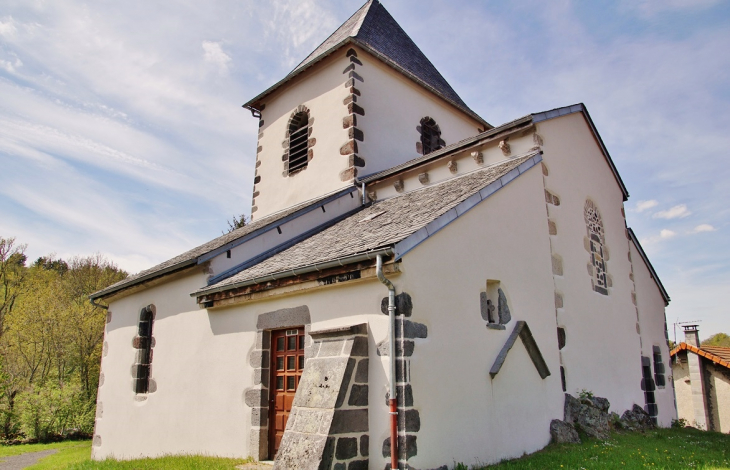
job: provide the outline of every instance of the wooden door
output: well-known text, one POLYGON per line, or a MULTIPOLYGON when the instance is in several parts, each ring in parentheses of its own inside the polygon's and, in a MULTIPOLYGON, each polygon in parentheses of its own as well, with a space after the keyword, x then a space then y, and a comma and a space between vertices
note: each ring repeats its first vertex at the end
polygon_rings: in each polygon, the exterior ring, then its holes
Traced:
POLYGON ((269 458, 273 460, 279 447, 287 422, 295 394, 304 366, 304 327, 273 331, 271 339, 271 381, 269 407, 269 458))

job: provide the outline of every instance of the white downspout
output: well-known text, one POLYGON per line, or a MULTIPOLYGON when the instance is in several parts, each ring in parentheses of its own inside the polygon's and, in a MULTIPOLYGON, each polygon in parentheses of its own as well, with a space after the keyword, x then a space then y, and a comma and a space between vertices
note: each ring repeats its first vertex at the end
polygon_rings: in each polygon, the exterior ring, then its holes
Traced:
POLYGON ((395 288, 392 282, 384 276, 382 266, 382 255, 378 254, 376 261, 376 273, 378 278, 389 290, 388 304, 389 326, 389 346, 390 368, 389 393, 389 398, 391 437, 391 468, 394 469, 398 468, 397 448, 398 444, 397 429, 396 375, 395 338, 395 288))

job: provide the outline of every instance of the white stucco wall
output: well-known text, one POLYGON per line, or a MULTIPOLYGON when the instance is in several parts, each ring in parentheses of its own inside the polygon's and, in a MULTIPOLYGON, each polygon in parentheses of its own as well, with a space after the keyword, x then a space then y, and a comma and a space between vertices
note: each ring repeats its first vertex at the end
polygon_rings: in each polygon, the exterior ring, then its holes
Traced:
POLYGON ((678 417, 680 419, 684 419, 690 425, 694 425, 695 420, 689 372, 689 368, 687 363, 676 360, 672 366, 672 376, 675 389, 678 417))
POLYGON ((364 65, 356 70, 365 80, 356 84, 362 95, 358 100, 365 110, 365 116, 358 116, 358 127, 364 131, 365 139, 359 145, 360 155, 365 161, 365 166, 357 171, 361 175, 369 175, 392 167, 420 156, 416 149, 416 143, 420 141, 420 135, 417 129, 422 118, 429 116, 433 118, 442 130, 441 138, 449 145, 476 134, 485 126, 426 90, 370 55, 358 49, 358 57, 364 65))
MULTIPOLYGON (((730 371, 725 367, 712 364, 707 360, 703 358, 703 373, 709 375, 705 382, 710 387, 704 391, 709 395, 710 417, 715 431, 730 433, 730 371)), ((694 425, 695 420, 688 365, 677 360, 674 363, 672 368, 677 400, 678 417, 686 420, 689 425, 694 425)), ((694 354, 690 352, 681 352, 677 355, 683 358, 685 354, 694 354)))
POLYGON ((730 370, 723 366, 708 364, 705 370, 710 372, 711 398, 711 408, 713 424, 717 432, 730 433, 730 370))
POLYGON ((552 418, 562 418, 564 397, 561 389, 549 249, 540 167, 536 166, 408 253, 403 262, 404 275, 396 282, 397 289, 412 294, 414 304, 412 320, 428 325, 428 339, 417 341, 411 364, 414 405, 420 412, 421 429, 418 433, 418 454, 408 462, 416 468, 434 468, 454 461, 469 464, 493 462, 538 450, 550 442, 549 423, 552 418), (492 380, 488 372, 518 320, 526 320, 552 374, 543 381, 532 363, 522 342, 518 339, 497 376, 492 380), (480 292, 486 291, 486 279, 499 280, 508 297, 512 319, 503 331, 487 329, 480 313, 480 292))
POLYGON ((635 307, 632 301, 633 283, 629 276, 631 269, 628 243, 622 211, 622 193, 582 114, 576 113, 538 123, 537 131, 543 138, 544 162, 548 169, 545 188, 560 198, 560 205, 548 204, 548 216, 556 224, 557 234, 550 237, 553 254, 561 258, 563 275, 554 275, 555 291, 563 295, 563 308, 558 308, 558 324, 566 330, 567 344, 561 352, 566 375, 567 391, 574 395, 583 389, 591 391, 597 396, 606 397, 611 403, 611 410, 620 414, 635 404, 644 405, 644 397, 641 388, 641 353, 635 307), (587 235, 583 209, 587 198, 593 199, 602 217, 608 252, 607 271, 612 280, 608 297, 593 290, 587 266, 591 263, 590 252, 584 248, 584 239, 587 235))
MULTIPOLYGON (((126 459, 167 454, 206 454, 224 456, 246 457, 250 455, 251 408, 244 403, 243 392, 253 385, 253 368, 249 362, 249 354, 254 348, 257 316, 263 313, 305 305, 310 309, 312 330, 364 323, 370 324, 370 426, 377 436, 388 430, 388 415, 384 400, 387 382, 387 364, 376 355, 376 343, 387 338, 387 316, 380 314, 380 301, 388 292, 377 280, 357 281, 345 286, 337 286, 214 310, 200 310, 190 294, 205 283, 206 274, 200 272, 111 302, 112 320, 107 326, 106 340, 108 353, 102 359, 103 384, 99 389, 99 401, 104 412, 97 420, 95 435, 101 437, 101 445, 93 447, 92 455, 96 460, 111 457, 126 459), (152 363, 152 376, 158 389, 142 402, 135 401, 131 372, 136 352, 132 345, 140 310, 151 303, 156 306, 157 312, 153 333, 155 344, 152 363)), ((378 455, 383 442, 370 439, 370 456, 378 455)))
POLYGON ((255 319, 246 318, 247 328, 235 335, 219 327, 220 317, 212 317, 204 310, 200 310, 189 293, 204 285, 206 274, 201 271, 110 303, 111 322, 106 325, 105 348, 108 352, 103 356, 101 369, 105 381, 99 388, 98 402, 104 412, 97 420, 95 434, 101 438, 101 446, 93 445, 93 458, 100 459, 108 457, 127 458, 162 455, 168 453, 203 453, 225 456, 245 456, 248 435, 243 426, 247 418, 242 399, 242 390, 252 384, 252 375, 246 371, 243 359, 253 344, 255 329, 255 319), (132 342, 137 333, 140 309, 152 303, 157 309, 152 333, 156 343, 153 352, 151 376, 157 384, 157 391, 150 393, 145 401, 135 401, 131 371, 136 355, 132 342))
MULTIPOLYGON (((299 203, 336 190, 352 183, 341 181, 340 173, 348 167, 348 157, 340 154, 340 147, 348 141, 348 131, 343 126, 343 118, 349 114, 343 100, 351 93, 344 86, 349 77, 341 72, 350 64, 345 55, 348 48, 343 48, 267 97, 262 115, 264 123, 258 145, 262 148, 258 156, 260 163, 256 174, 262 179, 254 186, 256 211, 251 216, 256 219, 299 203), (314 156, 307 168, 293 176, 284 177, 282 157, 288 121, 292 113, 300 105, 306 106, 314 120, 312 137, 317 140, 313 148, 314 156)), ((364 109, 365 115, 356 115, 358 129, 364 132, 364 140, 358 143, 358 155, 365 160, 365 166, 357 169, 358 177, 381 171, 417 157, 416 143, 421 138, 416 128, 424 116, 434 117, 442 132, 442 138, 447 145, 477 134, 483 125, 387 66, 361 49, 354 47, 363 66, 357 66, 355 72, 364 79, 354 84, 362 95, 356 97, 356 103, 364 109)))
POLYGON ((642 355, 649 358, 652 362, 652 372, 655 373, 653 353, 653 347, 656 346, 660 348, 662 360, 665 370, 665 378, 666 386, 656 388, 655 397, 658 408, 658 423, 662 426, 670 426, 673 419, 677 418, 674 396, 671 364, 668 347, 665 335, 665 302, 657 285, 633 242, 629 242, 633 271, 634 285, 635 285, 641 337, 642 355))
POLYGON ((349 63, 343 49, 310 70, 303 73, 267 98, 262 113, 264 124, 261 128, 263 135, 259 140, 259 145, 262 149, 258 156, 260 163, 256 173, 262 179, 253 189, 260 193, 255 199, 255 206, 259 209, 251 215, 256 219, 291 206, 337 190, 351 184, 342 181, 339 175, 347 166, 347 157, 340 155, 339 149, 348 139, 347 129, 343 129, 342 120, 348 113, 343 101, 349 94, 344 85, 348 77, 341 72, 349 63), (284 166, 282 159, 285 148, 282 144, 285 140, 289 118, 299 105, 305 105, 310 111, 310 117, 314 118, 312 137, 317 141, 312 148, 314 156, 306 169, 292 176, 283 176, 284 166))

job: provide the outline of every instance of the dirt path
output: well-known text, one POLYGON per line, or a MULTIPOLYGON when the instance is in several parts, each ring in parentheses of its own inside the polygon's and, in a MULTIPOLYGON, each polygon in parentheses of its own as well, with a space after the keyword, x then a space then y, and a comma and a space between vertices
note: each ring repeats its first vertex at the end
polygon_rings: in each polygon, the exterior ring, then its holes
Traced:
POLYGON ((21 470, 36 463, 39 459, 58 452, 56 448, 47 450, 0 458, 0 470, 21 470))

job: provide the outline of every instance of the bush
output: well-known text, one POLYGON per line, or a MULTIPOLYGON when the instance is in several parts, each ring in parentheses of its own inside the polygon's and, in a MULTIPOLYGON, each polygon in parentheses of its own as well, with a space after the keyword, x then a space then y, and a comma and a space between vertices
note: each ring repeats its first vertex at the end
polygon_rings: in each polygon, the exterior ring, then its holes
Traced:
POLYGON ((687 426, 688 426, 688 424, 687 420, 683 418, 678 418, 680 419, 672 419, 671 424, 671 428, 683 428, 687 426))
POLYGON ((45 386, 35 386, 19 394, 16 400, 21 432, 29 439, 36 439, 42 442, 59 439, 71 430, 78 434, 92 434, 94 424, 94 404, 88 402, 79 383, 71 383, 60 386, 54 383, 46 383, 45 386))

